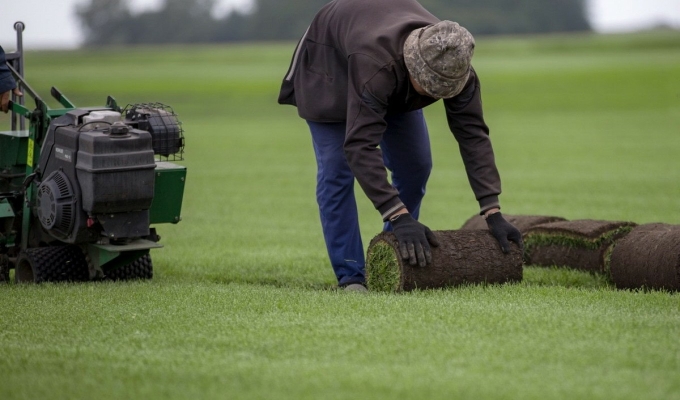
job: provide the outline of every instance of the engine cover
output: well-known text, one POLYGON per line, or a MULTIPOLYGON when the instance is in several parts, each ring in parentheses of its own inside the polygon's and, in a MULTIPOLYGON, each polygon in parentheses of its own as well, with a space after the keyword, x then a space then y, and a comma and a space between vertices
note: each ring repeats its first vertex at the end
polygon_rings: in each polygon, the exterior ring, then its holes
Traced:
POLYGON ((39 170, 44 179, 39 183, 36 198, 35 211, 42 226, 50 236, 66 243, 81 243, 98 241, 103 237, 116 241, 147 236, 149 232, 149 211, 154 195, 155 161, 150 132, 131 128, 120 121, 112 125, 108 122, 88 119, 89 110, 76 109, 53 121, 47 134, 41 152, 39 170))
POLYGON ((151 136, 148 132, 129 128, 117 133, 97 130, 81 132, 79 136, 77 158, 75 165, 76 175, 82 191, 82 207, 89 215, 106 214, 149 209, 153 200, 155 159, 151 143, 151 136))
POLYGON ((56 232, 63 236, 68 236, 72 231, 75 221, 75 193, 67 176, 61 171, 54 171, 39 185, 36 198, 37 212, 40 223, 46 230, 56 232))

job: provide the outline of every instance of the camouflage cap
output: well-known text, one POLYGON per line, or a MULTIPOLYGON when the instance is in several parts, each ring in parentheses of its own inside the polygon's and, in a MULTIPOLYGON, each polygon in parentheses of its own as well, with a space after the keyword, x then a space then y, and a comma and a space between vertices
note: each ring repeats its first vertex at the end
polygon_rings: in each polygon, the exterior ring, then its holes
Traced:
POLYGON ((461 92, 466 83, 469 76, 470 66, 475 44, 473 36, 465 28, 454 22, 445 20, 438 23, 414 30, 407 38, 404 45, 404 58, 407 69, 415 81, 431 96, 438 99, 454 97, 461 92))

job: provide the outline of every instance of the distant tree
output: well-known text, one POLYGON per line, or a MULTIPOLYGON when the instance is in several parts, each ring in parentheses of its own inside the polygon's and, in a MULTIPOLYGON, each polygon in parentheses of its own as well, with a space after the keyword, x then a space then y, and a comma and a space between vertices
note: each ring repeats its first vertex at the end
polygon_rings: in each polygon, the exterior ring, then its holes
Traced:
POLYGON ((440 19, 446 19, 458 22, 474 34, 505 34, 586 31, 591 29, 587 16, 585 0, 458 0, 454 1, 446 0, 419 0, 422 5, 440 19))
POLYGON ((249 21, 252 15, 243 13, 237 11, 233 11, 227 15, 221 20, 217 22, 213 39, 214 41, 219 42, 244 41, 249 39, 248 32, 249 21))
POLYGON ((89 5, 79 6, 76 10, 76 14, 80 21, 84 31, 86 44, 118 44, 127 43, 126 21, 130 19, 130 11, 126 0, 90 0, 89 5))
MULTIPOLYGON (((551 32, 584 31, 590 30, 590 25, 586 16, 586 0, 475 0, 419 0, 422 5, 440 19, 447 19, 459 22, 474 34, 540 33, 551 32)), ((254 0, 254 12, 249 21, 247 38, 259 40, 292 39, 301 36, 315 13, 329 1, 327 0, 254 0)))
POLYGON ((88 4, 81 6, 76 12, 84 28, 86 45, 117 44, 206 42, 211 40, 215 33, 217 22, 211 15, 216 0, 165 0, 158 11, 149 11, 138 14, 132 14, 129 9, 128 0, 90 0, 88 4))
POLYGON ((214 32, 214 26, 216 22, 211 14, 215 4, 215 0, 164 0, 164 4, 156 16, 158 23, 153 25, 158 28, 152 33, 153 43, 170 42, 178 43, 195 42, 204 42, 209 41, 214 32))
MULTIPOLYGON (((329 0, 253 0, 253 9, 248 13, 234 11, 219 19, 212 13, 216 0, 164 0, 159 10, 136 14, 130 13, 128 0, 89 0, 89 3, 80 6, 77 13, 85 32, 85 45, 153 43, 181 43, 262 40, 288 40, 300 38, 313 16, 329 0)), ((439 18, 458 21, 475 35, 486 34, 565 32, 591 30, 586 15, 585 0, 420 0, 421 4, 439 18)))
POLYGON ((247 33, 248 38, 256 40, 296 39, 302 36, 317 11, 330 1, 328 0, 254 0, 254 10, 248 22, 247 33))

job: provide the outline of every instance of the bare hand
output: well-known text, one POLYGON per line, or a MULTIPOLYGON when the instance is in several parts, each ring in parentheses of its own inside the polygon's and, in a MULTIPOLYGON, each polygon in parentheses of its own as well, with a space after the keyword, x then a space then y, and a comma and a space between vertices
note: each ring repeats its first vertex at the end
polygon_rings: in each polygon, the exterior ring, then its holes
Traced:
POLYGON ((12 92, 17 96, 22 96, 23 94, 19 89, 18 87, 11 91, 7 91, 1 94, 0 95, 0 110, 6 114, 9 110, 10 93, 12 92))

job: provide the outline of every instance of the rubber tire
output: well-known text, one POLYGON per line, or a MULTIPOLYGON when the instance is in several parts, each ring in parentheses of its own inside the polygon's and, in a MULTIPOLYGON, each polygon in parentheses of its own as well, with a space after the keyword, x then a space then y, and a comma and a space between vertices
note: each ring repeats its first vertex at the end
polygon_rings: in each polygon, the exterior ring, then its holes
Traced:
POLYGON ((0 255, 0 283, 8 283, 9 281, 9 275, 10 269, 9 260, 7 256, 5 255, 0 255))
POLYGON ((148 280, 153 278, 153 266, 150 254, 145 254, 145 255, 126 265, 113 270, 106 272, 105 279, 117 281, 140 280, 148 280))
POLYGON ((89 281, 89 273, 88 264, 84 254, 78 246, 55 246, 53 247, 43 247, 26 249, 20 253, 15 266, 15 281, 18 283, 30 283, 80 281, 89 281))

